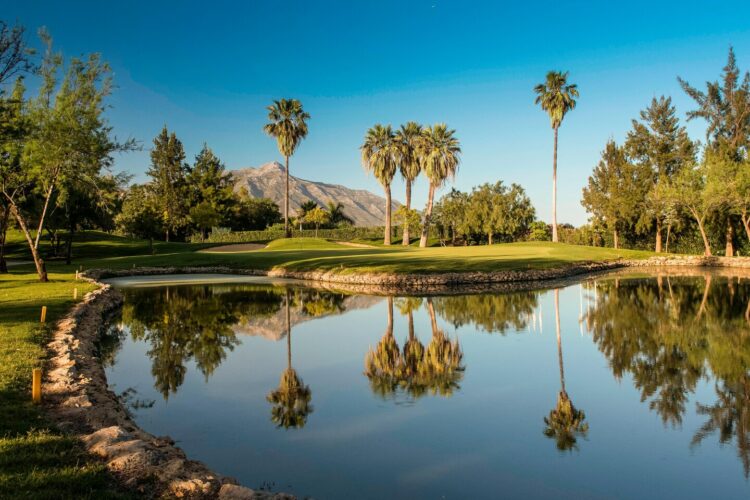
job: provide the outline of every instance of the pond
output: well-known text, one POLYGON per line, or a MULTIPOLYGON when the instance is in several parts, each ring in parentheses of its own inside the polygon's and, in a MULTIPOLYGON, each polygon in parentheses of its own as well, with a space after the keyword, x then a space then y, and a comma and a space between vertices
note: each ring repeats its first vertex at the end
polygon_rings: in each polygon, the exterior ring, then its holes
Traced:
POLYGON ((125 300, 120 316, 113 321, 100 347, 111 389, 123 397, 139 426, 156 435, 169 435, 192 457, 252 488, 293 493, 302 498, 494 498, 501 497, 634 498, 749 498, 750 490, 750 280, 696 271, 690 276, 598 276, 555 290, 416 297, 355 295, 290 284, 232 281, 210 284, 120 286, 125 300))

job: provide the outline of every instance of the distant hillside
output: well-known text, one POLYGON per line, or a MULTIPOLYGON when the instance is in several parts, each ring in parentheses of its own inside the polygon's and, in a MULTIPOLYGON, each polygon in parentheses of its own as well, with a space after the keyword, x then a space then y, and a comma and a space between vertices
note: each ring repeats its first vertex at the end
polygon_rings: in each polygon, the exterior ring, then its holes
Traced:
MULTIPOLYGON (((303 202, 312 200, 324 208, 329 200, 342 203, 344 207, 345 214, 352 218, 356 226, 383 226, 385 214, 385 199, 366 190, 357 190, 348 188, 344 186, 311 181, 292 176, 290 178, 290 210, 292 217, 303 202)), ((247 168, 229 171, 235 181, 234 190, 238 191, 244 186, 253 197, 266 197, 276 201, 283 214, 285 167, 277 162, 272 162, 257 168, 247 168)), ((394 211, 401 204, 393 202, 394 211)))

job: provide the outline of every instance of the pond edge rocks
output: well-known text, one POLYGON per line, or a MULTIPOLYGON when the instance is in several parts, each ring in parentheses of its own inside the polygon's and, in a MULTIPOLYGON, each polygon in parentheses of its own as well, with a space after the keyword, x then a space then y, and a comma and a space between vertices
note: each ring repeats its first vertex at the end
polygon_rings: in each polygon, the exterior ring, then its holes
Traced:
POLYGON ((89 452, 103 460, 116 478, 128 489, 146 498, 159 498, 163 497, 194 499, 210 498, 231 499, 289 499, 294 497, 284 494, 273 494, 241 486, 235 479, 216 474, 201 462, 190 460, 171 438, 154 436, 140 429, 133 420, 116 394, 109 390, 104 369, 97 355, 97 342, 109 318, 122 304, 122 295, 109 285, 95 282, 100 288, 89 293, 57 324, 51 341, 48 345, 49 358, 43 383, 44 404, 46 412, 61 430, 79 438, 89 452))

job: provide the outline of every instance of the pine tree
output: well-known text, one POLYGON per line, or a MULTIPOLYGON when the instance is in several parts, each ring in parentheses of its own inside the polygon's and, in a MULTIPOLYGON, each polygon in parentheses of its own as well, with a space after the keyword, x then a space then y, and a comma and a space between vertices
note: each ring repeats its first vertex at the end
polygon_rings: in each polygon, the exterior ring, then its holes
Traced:
POLYGON ((169 241, 170 233, 174 234, 178 230, 185 225, 187 208, 185 203, 187 167, 185 163, 185 155, 183 145, 174 132, 170 133, 165 125, 161 132, 154 140, 154 146, 151 152, 151 166, 146 172, 152 179, 151 186, 157 196, 158 207, 163 221, 166 241, 169 241))

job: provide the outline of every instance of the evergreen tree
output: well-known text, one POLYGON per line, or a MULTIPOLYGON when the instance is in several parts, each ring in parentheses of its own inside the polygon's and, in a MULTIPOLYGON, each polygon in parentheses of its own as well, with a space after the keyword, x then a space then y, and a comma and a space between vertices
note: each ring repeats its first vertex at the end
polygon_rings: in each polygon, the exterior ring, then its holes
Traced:
POLYGON ((640 121, 633 120, 632 129, 628 134, 625 144, 625 150, 632 161, 643 168, 648 195, 644 198, 637 227, 641 231, 655 230, 655 252, 662 252, 662 235, 667 226, 670 209, 670 202, 663 194, 663 186, 668 185, 674 175, 693 163, 695 155, 695 146, 688 136, 684 127, 680 125, 670 98, 653 98, 649 107, 640 112, 640 121))
POLYGON ((150 154, 152 164, 146 173, 152 178, 151 187, 155 193, 159 211, 163 224, 166 242, 170 240, 170 233, 174 233, 186 225, 187 217, 187 207, 185 202, 187 165, 185 163, 185 156, 183 145, 174 132, 170 133, 165 125, 153 142, 154 146, 150 154))
POLYGON ((220 222, 228 221, 234 200, 232 191, 233 187, 231 177, 227 174, 225 166, 209 147, 204 143, 203 148, 196 157, 193 167, 189 169, 186 177, 189 205, 192 209, 202 203, 207 203, 218 216, 220 222))
POLYGON ((603 151, 599 163, 588 180, 588 185, 584 188, 582 203, 586 209, 612 233, 615 248, 619 248, 619 237, 623 229, 630 226, 636 219, 641 203, 645 196, 644 187, 644 169, 630 163, 627 158, 623 148, 617 145, 614 141, 610 140, 603 151))

